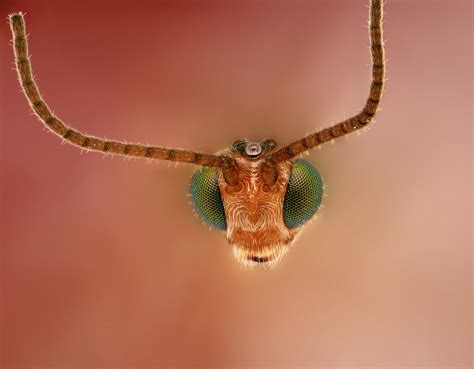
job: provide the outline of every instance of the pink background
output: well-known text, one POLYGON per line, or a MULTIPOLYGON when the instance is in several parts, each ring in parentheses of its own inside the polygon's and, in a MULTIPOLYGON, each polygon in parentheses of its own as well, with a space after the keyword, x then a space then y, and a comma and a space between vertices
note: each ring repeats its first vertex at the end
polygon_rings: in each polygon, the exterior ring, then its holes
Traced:
POLYGON ((369 131, 310 152, 310 159, 320 168, 328 187, 324 208, 316 221, 307 227, 283 262, 274 270, 242 269, 235 261, 222 233, 208 231, 193 215, 186 194, 193 166, 107 158, 62 144, 32 116, 17 83, 6 16, 12 11, 25 10, 34 71, 43 94, 58 116, 81 131, 111 138, 216 152, 242 137, 257 139, 273 137, 283 144, 353 114, 364 104, 370 76, 366 0, 340 1, 2 1, 0 5, 0 60, 2 297, 2 368, 156 368, 195 367, 210 368, 326 366, 471 366, 472 349, 472 213, 472 28, 471 1, 387 1, 385 22, 389 79, 380 113, 369 131))

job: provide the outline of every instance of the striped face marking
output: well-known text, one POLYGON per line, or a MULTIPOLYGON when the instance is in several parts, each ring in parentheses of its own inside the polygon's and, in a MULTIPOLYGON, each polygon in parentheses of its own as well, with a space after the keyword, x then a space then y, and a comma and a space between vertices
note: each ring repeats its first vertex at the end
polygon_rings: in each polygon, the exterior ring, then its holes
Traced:
POLYGON ((321 205, 323 194, 323 184, 318 170, 309 162, 301 159, 283 162, 276 165, 276 180, 272 186, 266 186, 263 174, 265 159, 250 156, 243 146, 242 151, 236 150, 230 152, 238 165, 239 179, 237 185, 231 186, 226 182, 222 171, 217 168, 203 168, 197 171, 192 179, 190 189, 192 201, 196 214, 211 227, 225 231, 227 239, 232 246, 235 258, 244 265, 257 265, 269 267, 278 263, 288 250, 292 242, 301 230, 303 225, 312 218, 321 205))

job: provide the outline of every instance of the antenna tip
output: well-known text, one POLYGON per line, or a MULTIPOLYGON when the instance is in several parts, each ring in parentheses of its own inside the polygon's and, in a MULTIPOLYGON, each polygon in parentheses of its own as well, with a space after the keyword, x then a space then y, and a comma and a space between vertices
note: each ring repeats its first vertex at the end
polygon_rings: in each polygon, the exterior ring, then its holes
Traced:
POLYGON ((9 14, 9 19, 13 21, 22 19, 24 17, 24 13, 20 11, 21 12, 17 12, 9 14))

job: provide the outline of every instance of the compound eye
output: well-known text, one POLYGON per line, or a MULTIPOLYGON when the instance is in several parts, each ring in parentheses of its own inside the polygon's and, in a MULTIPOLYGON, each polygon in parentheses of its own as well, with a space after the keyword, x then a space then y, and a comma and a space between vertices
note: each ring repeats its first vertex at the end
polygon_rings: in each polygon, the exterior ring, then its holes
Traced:
POLYGON ((255 142, 250 142, 252 143, 248 143, 245 149, 246 154, 250 156, 251 157, 255 157, 261 154, 262 150, 262 148, 260 144, 255 142))
POLYGON ((221 195, 218 183, 218 176, 216 168, 210 167, 203 167, 196 172, 191 179, 190 192, 192 203, 196 213, 205 223, 214 228, 225 230, 227 228, 225 212, 221 195))
POLYGON ((321 176, 318 170, 308 161, 302 159, 298 159, 293 162, 292 169, 288 184, 283 206, 283 214, 285 225, 290 229, 300 227, 312 218, 319 208, 321 204, 323 195, 323 184, 321 176))

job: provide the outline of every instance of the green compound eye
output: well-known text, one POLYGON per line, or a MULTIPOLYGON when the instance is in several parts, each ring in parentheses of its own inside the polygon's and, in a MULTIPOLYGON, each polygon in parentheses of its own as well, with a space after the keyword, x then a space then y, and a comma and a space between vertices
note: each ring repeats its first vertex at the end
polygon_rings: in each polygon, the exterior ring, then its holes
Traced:
POLYGON ((295 228, 304 224, 312 218, 321 205, 323 194, 323 183, 319 171, 308 161, 302 159, 298 159, 293 162, 292 171, 289 180, 283 206, 283 216, 285 224, 289 229, 295 228))
POLYGON ((226 230, 227 226, 224 208, 218 183, 217 169, 210 167, 203 167, 193 175, 190 186, 190 192, 192 200, 192 203, 197 214, 203 221, 212 227, 223 230, 226 230))

